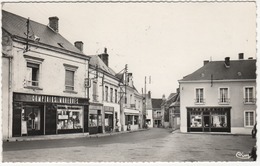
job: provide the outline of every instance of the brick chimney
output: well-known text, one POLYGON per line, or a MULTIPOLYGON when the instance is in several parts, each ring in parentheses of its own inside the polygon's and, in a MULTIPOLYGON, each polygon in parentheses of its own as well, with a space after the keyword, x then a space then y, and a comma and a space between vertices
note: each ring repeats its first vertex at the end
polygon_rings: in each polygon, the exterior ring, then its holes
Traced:
POLYGON ((228 68, 230 67, 230 57, 226 57, 225 59, 225 63, 224 61, 226 68, 228 68))
POLYGON ((82 53, 83 51, 83 42, 81 41, 76 41, 75 43, 74 41, 74 46, 80 50, 82 53))
POLYGON ((203 62, 205 66, 209 61, 210 60, 205 60, 203 62))
POLYGON ((108 62, 109 58, 108 60, 109 56, 107 53, 107 48, 104 48, 104 53, 103 53, 99 55, 98 55, 103 62, 108 66, 109 64, 108 62))
POLYGON ((239 56, 239 60, 243 60, 244 58, 244 53, 239 53, 238 56, 239 56))
POLYGON ((49 27, 51 28, 56 32, 58 32, 58 22, 59 18, 55 16, 56 17, 49 17, 49 27))

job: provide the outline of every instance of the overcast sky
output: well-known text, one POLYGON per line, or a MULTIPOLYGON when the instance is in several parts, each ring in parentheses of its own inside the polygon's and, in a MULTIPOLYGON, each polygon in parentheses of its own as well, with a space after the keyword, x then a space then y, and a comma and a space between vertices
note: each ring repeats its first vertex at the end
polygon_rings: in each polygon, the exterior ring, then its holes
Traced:
POLYGON ((121 71, 127 63, 129 71, 133 73, 134 83, 137 89, 140 93, 144 85, 144 78, 151 76, 153 81, 147 85, 147 89, 151 91, 153 98, 161 98, 164 93, 167 98, 170 93, 176 92, 178 85, 178 80, 200 68, 203 64, 203 60, 223 60, 228 56, 232 60, 238 60, 238 53, 244 53, 245 58, 251 57, 256 58, 256 5, 252 2, 240 2, 232 3, 228 2, 216 3, 210 3, 201 2, 197 3, 8 3, 2 4, 2 9, 47 25, 49 16, 57 16, 59 19, 59 32, 72 43, 76 41, 83 41, 84 45, 84 54, 91 55, 104 52, 103 51, 106 46, 109 54, 109 66, 117 72, 121 71))

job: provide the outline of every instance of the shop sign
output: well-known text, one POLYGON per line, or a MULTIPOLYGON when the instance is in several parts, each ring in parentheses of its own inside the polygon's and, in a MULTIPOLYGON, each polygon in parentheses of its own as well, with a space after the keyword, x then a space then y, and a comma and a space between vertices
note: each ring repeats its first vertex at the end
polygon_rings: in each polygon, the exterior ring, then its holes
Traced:
POLYGON ((24 94, 14 93, 14 101, 34 102, 50 103, 54 103, 71 104, 87 104, 87 99, 83 99, 70 97, 56 96, 47 95, 29 94, 24 94))
POLYGON ((67 120, 68 119, 68 115, 59 115, 58 118, 60 120, 67 120))

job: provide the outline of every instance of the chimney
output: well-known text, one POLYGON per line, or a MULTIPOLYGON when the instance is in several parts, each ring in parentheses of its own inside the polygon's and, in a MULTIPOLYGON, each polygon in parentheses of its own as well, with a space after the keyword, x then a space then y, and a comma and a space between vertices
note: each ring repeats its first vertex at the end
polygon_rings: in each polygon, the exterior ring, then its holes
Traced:
POLYGON ((243 60, 244 58, 244 53, 240 53, 238 54, 239 56, 239 60, 243 60))
POLYGON ((82 53, 83 51, 83 42, 81 41, 76 41, 75 43, 74 41, 74 46, 80 50, 82 53))
POLYGON ((203 62, 205 66, 209 61, 210 60, 205 60, 203 62))
POLYGON ((107 67, 108 65, 108 61, 109 55, 107 53, 107 48, 105 48, 104 51, 104 53, 103 53, 99 55, 98 55, 102 61, 106 64, 107 67))
POLYGON ((164 94, 162 96, 162 100, 166 100, 166 98, 164 94))
POLYGON ((58 22, 59 18, 55 16, 56 17, 49 17, 49 27, 51 28, 56 32, 58 32, 58 22))
POLYGON ((180 93, 180 89, 178 87, 176 90, 176 93, 180 93))
POLYGON ((226 57, 225 60, 225 64, 226 68, 229 68, 230 66, 230 57, 226 57))
POLYGON ((151 99, 151 91, 148 91, 148 99, 151 99))

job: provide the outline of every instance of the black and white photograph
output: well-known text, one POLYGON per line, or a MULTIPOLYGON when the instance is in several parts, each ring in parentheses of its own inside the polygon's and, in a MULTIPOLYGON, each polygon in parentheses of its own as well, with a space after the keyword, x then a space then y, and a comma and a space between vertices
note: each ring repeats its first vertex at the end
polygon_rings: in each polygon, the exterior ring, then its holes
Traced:
POLYGON ((258 76, 259 34, 259 3, 254 0, 153 0, 133 1, 117 0, 55 1, 1 1, 2 9, 1 13, 2 25, 1 90, 1 164, 6 165, 12 164, 83 163, 101 163, 105 164, 144 163, 193 164, 200 165, 200 163, 222 164, 257 165, 259 153, 257 143, 259 136, 257 122, 259 118, 257 109, 258 87, 257 81, 258 76))

